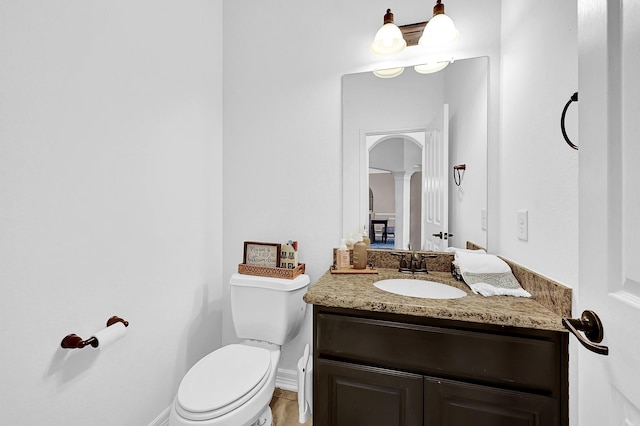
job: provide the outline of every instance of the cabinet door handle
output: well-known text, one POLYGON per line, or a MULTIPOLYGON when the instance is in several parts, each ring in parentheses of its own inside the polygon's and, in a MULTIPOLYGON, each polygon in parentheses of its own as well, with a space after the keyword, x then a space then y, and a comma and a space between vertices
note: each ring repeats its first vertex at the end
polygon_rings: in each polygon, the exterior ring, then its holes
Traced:
POLYGON ((562 318, 562 322, 563 326, 576 336, 582 345, 589 350, 598 354, 605 355, 609 355, 609 347, 595 344, 601 342, 604 336, 604 332, 602 322, 595 312, 588 310, 584 310, 580 319, 568 318, 562 318), (584 337, 580 332, 580 331, 584 332, 584 337))

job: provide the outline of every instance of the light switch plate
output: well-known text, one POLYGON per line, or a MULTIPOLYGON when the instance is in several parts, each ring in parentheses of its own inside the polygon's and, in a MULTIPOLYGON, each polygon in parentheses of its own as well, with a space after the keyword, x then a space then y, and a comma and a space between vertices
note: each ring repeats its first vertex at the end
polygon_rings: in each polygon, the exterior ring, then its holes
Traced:
POLYGON ((517 212, 517 234, 519 240, 528 241, 528 210, 521 210, 517 212))
POLYGON ((481 209, 481 229, 486 231, 487 229, 487 210, 485 209, 481 209))

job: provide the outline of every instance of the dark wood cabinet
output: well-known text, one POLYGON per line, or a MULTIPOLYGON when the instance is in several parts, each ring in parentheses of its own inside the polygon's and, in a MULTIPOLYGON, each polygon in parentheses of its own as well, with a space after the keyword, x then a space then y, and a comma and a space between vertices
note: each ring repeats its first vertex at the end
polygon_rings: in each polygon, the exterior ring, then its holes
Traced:
POLYGON ((425 378, 424 426, 433 426, 468 425, 479 426, 533 426, 560 425, 556 401, 552 397, 491 387, 474 385, 469 383, 448 381, 434 378, 425 378))
POLYGON ((318 371, 318 388, 324 390, 324 396, 314 411, 314 424, 323 424, 341 426, 367 425, 372 426, 421 426, 423 414, 423 377, 419 375, 361 365, 319 359, 317 367, 318 371))
POLYGON ((485 426, 568 426, 568 338, 566 332, 509 327, 326 307, 314 305, 314 426, 396 426, 485 426))

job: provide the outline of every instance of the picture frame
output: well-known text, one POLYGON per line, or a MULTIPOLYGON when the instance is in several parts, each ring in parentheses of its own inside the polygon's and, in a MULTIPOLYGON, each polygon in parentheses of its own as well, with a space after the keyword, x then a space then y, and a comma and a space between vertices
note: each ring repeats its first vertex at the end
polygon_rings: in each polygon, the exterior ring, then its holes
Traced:
POLYGON ((276 243, 245 241, 244 244, 243 264, 250 265, 272 267, 280 267, 281 251, 281 244, 276 243))

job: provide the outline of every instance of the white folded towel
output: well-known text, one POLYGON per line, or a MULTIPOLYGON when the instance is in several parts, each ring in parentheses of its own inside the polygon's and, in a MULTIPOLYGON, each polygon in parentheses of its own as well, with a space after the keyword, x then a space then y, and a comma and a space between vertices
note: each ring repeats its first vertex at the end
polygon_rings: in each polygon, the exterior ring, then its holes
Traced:
POLYGON ((443 251, 448 252, 457 252, 461 251, 462 252, 481 253, 485 253, 487 252, 483 249, 466 249, 454 247, 448 247, 443 251))
POLYGON ((531 297, 531 294, 522 288, 513 274, 508 264, 496 256, 480 252, 456 251, 454 262, 458 267, 465 282, 473 292, 484 296, 505 295, 520 297, 531 297))

